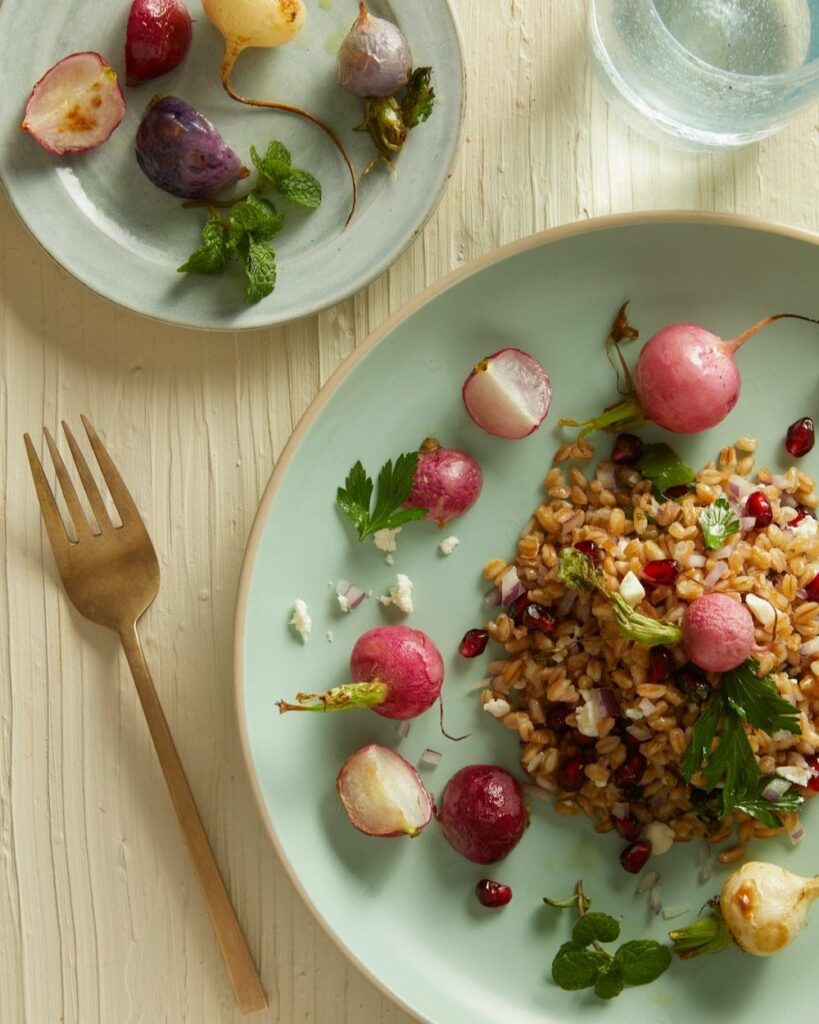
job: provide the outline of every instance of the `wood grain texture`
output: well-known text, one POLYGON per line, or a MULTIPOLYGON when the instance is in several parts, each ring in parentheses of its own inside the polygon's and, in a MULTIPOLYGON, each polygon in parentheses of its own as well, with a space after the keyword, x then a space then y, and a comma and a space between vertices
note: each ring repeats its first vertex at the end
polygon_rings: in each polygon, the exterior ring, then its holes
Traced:
POLYGON ((232 678, 232 613, 243 548, 261 491, 294 424, 320 386, 355 345, 414 293, 475 256, 544 227, 612 212, 678 208, 735 211, 819 231, 816 197, 819 133, 815 108, 774 139, 735 154, 699 157, 665 150, 636 136, 611 114, 587 74, 583 4, 534 0, 456 0, 469 58, 469 105, 464 146, 447 194, 429 225, 393 269, 363 293, 328 312, 284 328, 239 335, 211 335, 168 328, 127 313, 86 290, 46 257, 0 198, 0 564, 0 1020, 5 1024, 229 1024, 240 1020, 117 639, 74 614, 62 593, 41 528, 21 437, 89 413, 136 497, 160 557, 164 583, 141 628, 149 661, 203 820, 263 976, 272 1006, 259 1023, 406 1024, 409 1019, 350 967, 295 896, 265 837, 245 775, 235 723, 232 678))

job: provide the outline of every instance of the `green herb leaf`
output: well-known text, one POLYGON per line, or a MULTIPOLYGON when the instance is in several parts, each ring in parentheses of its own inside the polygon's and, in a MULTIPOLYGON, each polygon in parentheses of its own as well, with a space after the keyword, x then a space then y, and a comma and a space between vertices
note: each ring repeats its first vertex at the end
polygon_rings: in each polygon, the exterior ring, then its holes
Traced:
POLYGON ((664 443, 658 443, 646 446, 640 459, 637 463, 637 467, 643 476, 652 482, 655 491, 662 497, 669 488, 692 483, 695 478, 694 472, 679 456, 670 446, 664 443))
POLYGON ((723 817, 727 817, 736 804, 737 800, 755 786, 759 773, 759 769, 745 731, 742 717, 727 712, 723 717, 719 744, 703 769, 707 787, 712 790, 721 779, 723 783, 722 793, 723 817))
POLYGON ((740 795, 735 804, 735 809, 750 815, 767 827, 772 828, 781 827, 782 823, 780 815, 793 811, 798 811, 804 803, 805 799, 798 791, 791 789, 774 801, 765 798, 762 794, 773 777, 760 778, 756 785, 756 790, 744 795, 740 795))
POLYGON ((280 232, 284 222, 284 216, 278 213, 272 203, 252 192, 243 200, 233 205, 230 212, 230 225, 234 236, 244 232, 249 232, 253 234, 256 241, 264 241, 272 238, 280 232))
POLYGON ((620 632, 629 639, 649 647, 659 645, 674 646, 682 641, 682 630, 674 624, 652 618, 637 611, 617 592, 609 595, 613 608, 615 621, 620 632))
POLYGON ((252 161, 266 184, 270 187, 275 187, 280 178, 287 176, 291 170, 291 154, 284 145, 277 141, 271 141, 263 157, 252 145, 250 151, 252 161))
POLYGON ((596 940, 600 942, 611 942, 616 940, 620 933, 620 927, 616 919, 607 914, 594 912, 581 917, 575 925, 572 934, 572 941, 579 946, 587 946, 596 940))
POLYGON ((759 665, 755 660, 750 659, 726 675, 723 680, 723 691, 731 708, 746 719, 753 726, 771 735, 779 730, 785 730, 795 734, 801 734, 801 728, 799 723, 800 713, 795 707, 779 696, 774 678, 769 677, 759 678, 757 674, 759 665))
POLYGON ((623 991, 624 985, 624 978, 622 970, 619 964, 614 962, 601 969, 595 982, 594 989, 595 995, 602 999, 611 999, 617 996, 623 991))
POLYGON ((589 556, 570 545, 561 548, 558 555, 557 578, 568 587, 583 592, 589 592, 600 585, 600 575, 589 556))
POLYGON ((686 959, 705 954, 716 954, 733 945, 734 939, 719 910, 718 901, 710 901, 715 905, 710 913, 683 928, 670 931, 669 936, 673 944, 674 951, 680 959, 686 959))
POLYGON ((543 902, 549 906, 558 909, 567 909, 575 905, 578 900, 577 894, 575 894, 568 898, 569 899, 559 900, 548 897, 543 897, 543 902))
POLYGON ((227 233, 225 228, 218 219, 213 218, 205 224, 202 234, 202 244, 191 254, 186 262, 178 268, 178 272, 187 272, 209 274, 220 273, 227 267, 230 257, 227 241, 227 233))
POLYGON ((413 452, 400 455, 393 464, 390 459, 382 468, 378 476, 375 506, 370 512, 373 484, 359 460, 352 468, 346 479, 344 487, 337 490, 336 503, 348 517, 356 528, 360 541, 381 529, 393 529, 406 523, 424 518, 428 510, 415 508, 402 508, 404 502, 409 498, 418 461, 418 452, 413 452))
POLYGON ((321 204, 322 192, 320 183, 313 175, 306 171, 294 169, 287 175, 277 179, 277 186, 279 193, 287 199, 307 209, 315 209, 321 204))
POLYGON ((666 971, 671 962, 671 953, 667 947, 654 940, 633 940, 625 943, 619 947, 615 954, 614 961, 621 971, 624 981, 630 985, 640 985, 652 982, 666 971))
POLYGON ((552 963, 552 977, 556 984, 564 990, 575 991, 593 986, 601 969, 607 965, 609 958, 598 952, 581 947, 572 942, 567 942, 561 946, 552 963))
POLYGON ((253 236, 249 234, 247 252, 244 259, 247 282, 245 297, 249 304, 256 303, 268 295, 274 290, 276 282, 276 271, 275 254, 266 243, 255 240, 253 236))
POLYGON ((422 67, 414 70, 410 79, 406 86, 401 104, 402 119, 408 130, 412 129, 421 121, 425 121, 432 115, 435 95, 431 83, 432 67, 422 67))
POLYGON ((698 520, 703 536, 706 548, 711 551, 722 547, 727 538, 737 533, 740 528, 740 521, 731 508, 726 498, 720 497, 703 511, 698 520))
POLYGON ((717 730, 722 712, 722 699, 720 694, 715 694, 701 713, 694 724, 692 732, 692 740, 681 759, 681 768, 686 782, 690 783, 692 777, 710 754, 713 740, 717 730))

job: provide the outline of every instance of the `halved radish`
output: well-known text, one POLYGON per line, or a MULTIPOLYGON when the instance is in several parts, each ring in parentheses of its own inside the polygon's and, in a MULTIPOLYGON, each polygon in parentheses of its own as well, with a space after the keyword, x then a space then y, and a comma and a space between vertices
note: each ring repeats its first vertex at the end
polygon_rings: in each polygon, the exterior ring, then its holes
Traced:
POLYGON ((28 100, 21 128, 32 135, 43 148, 58 155, 88 151, 105 142, 125 116, 125 100, 115 72, 98 53, 88 51, 69 55, 53 66, 35 85, 28 100))
POLYGON ((463 386, 462 395, 467 411, 475 423, 490 434, 507 439, 519 439, 529 435, 538 428, 548 413, 551 401, 551 386, 549 376, 539 362, 527 353, 515 348, 505 348, 481 360, 475 367, 463 386))
POLYGON ((417 836, 432 819, 434 807, 431 796, 425 789, 415 768, 396 752, 378 744, 371 744, 360 749, 345 761, 337 777, 337 789, 344 808, 352 824, 364 834, 379 837, 417 836))

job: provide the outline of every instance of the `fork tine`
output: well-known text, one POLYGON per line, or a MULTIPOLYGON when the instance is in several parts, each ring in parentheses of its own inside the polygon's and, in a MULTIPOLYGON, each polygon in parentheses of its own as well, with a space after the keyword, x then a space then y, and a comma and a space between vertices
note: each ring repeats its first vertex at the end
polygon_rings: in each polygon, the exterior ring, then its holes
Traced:
POLYGON ((96 520, 101 531, 114 528, 100 492, 83 454, 77 443, 73 433, 66 422, 62 420, 62 426, 66 437, 79 475, 96 520))
POLYGON ((55 468, 58 482, 64 497, 77 534, 80 539, 91 535, 90 526, 77 494, 73 483, 54 439, 50 431, 44 427, 44 434, 55 468))
POLYGON ((80 416, 101 470, 123 524, 136 520, 142 522, 138 509, 114 463, 94 428, 85 415, 80 416))
POLYGON ((44 472, 43 467, 31 440, 30 436, 26 432, 24 439, 26 449, 41 512, 55 558, 59 566, 67 552, 70 541, 52 491, 44 472))

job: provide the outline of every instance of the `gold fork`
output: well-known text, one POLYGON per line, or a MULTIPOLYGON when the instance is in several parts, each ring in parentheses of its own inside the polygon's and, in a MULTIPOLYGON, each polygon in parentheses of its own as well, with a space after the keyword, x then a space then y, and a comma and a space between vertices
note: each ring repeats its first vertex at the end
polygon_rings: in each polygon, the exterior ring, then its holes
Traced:
POLYGON ((72 603, 85 618, 115 631, 120 637, 182 832, 190 854, 241 1012, 248 1015, 268 1008, 267 998, 205 833, 147 665, 137 632, 137 622, 156 597, 159 585, 159 565, 155 550, 136 506, 108 452, 90 422, 83 415, 82 422, 122 524, 119 528, 113 524, 91 471, 68 425, 62 424, 80 479, 100 532, 93 532, 51 432, 43 430, 77 539, 69 537, 49 483, 28 433, 24 438, 40 508, 62 582, 72 603))

